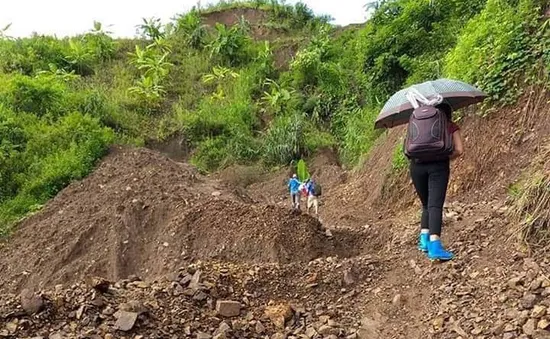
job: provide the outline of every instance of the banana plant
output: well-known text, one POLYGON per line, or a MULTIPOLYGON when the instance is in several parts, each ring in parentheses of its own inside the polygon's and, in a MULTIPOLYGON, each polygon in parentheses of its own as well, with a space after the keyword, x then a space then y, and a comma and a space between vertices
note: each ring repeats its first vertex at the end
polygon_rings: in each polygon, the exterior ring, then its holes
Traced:
POLYGON ((291 100, 292 96, 296 91, 293 89, 287 89, 282 87, 276 82, 270 79, 266 79, 265 85, 269 87, 269 92, 265 90, 262 99, 266 104, 274 109, 275 113, 281 113, 285 108, 287 103, 291 100))
POLYGON ((223 82, 229 79, 233 79, 239 77, 239 74, 235 72, 228 68, 220 66, 215 66, 210 74, 207 74, 202 77, 202 81, 206 84, 212 83, 216 83, 216 90, 213 94, 213 98, 219 100, 225 98, 225 94, 222 86, 223 82))

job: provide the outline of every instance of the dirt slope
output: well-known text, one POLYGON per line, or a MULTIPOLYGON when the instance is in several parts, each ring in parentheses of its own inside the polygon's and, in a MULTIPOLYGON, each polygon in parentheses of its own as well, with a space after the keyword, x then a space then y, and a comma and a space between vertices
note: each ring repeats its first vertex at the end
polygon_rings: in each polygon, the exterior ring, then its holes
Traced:
MULTIPOLYGON (((319 223, 314 219, 304 215, 296 215, 277 207, 248 204, 246 195, 236 195, 215 181, 200 177, 190 166, 172 161, 154 152, 141 149, 115 148, 92 175, 80 182, 76 182, 63 191, 40 212, 23 222, 0 255, 0 288, 5 291, 27 287, 51 286, 58 283, 70 283, 91 275, 98 275, 111 279, 125 278, 133 274, 148 278, 159 277, 191 261, 201 259, 229 259, 234 262, 275 262, 308 261, 322 255, 335 253, 337 249, 321 230, 319 223)), ((340 245, 339 254, 346 254, 340 245)))

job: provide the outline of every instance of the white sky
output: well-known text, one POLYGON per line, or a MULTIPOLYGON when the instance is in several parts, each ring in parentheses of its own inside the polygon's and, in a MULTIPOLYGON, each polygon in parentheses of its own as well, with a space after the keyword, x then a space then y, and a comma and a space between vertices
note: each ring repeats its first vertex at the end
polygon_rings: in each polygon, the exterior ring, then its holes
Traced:
MULTIPOLYGON (((113 25, 107 29, 117 36, 132 37, 135 33, 135 26, 141 23, 141 18, 157 17, 166 22, 175 15, 189 10, 193 5, 197 4, 197 0, 0 0, 0 29, 12 22, 12 25, 6 34, 13 37, 29 36, 33 31, 42 34, 54 34, 60 37, 82 33, 92 28, 94 20, 100 21, 104 26, 113 25)), ((343 25, 365 21, 365 10, 363 6, 369 0, 303 0, 317 14, 329 14, 335 19, 333 23, 343 25)), ((203 4, 214 1, 202 0, 203 4)), ((295 3, 297 0, 291 0, 287 3, 295 3)))

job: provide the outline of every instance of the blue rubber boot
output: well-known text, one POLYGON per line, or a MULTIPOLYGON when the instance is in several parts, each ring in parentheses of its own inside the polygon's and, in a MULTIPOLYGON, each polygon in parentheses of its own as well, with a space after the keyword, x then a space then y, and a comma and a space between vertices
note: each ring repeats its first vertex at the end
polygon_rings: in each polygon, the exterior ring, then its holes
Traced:
POLYGON ((444 249, 442 245, 441 240, 436 240, 434 241, 430 241, 428 244, 428 257, 430 260, 447 261, 452 260, 454 257, 453 253, 450 252, 444 249))
POLYGON ((418 248, 420 251, 424 252, 428 252, 429 236, 429 234, 427 233, 421 233, 419 237, 418 248))

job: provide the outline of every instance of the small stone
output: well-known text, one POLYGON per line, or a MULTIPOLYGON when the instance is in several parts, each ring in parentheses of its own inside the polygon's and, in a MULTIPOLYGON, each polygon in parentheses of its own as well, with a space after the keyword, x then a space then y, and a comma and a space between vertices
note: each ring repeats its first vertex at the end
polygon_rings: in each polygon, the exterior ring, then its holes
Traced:
POLYGON ((259 321, 257 321, 255 325, 255 330, 257 334, 262 334, 264 333, 266 329, 264 325, 259 321))
POLYGON ((133 284, 137 287, 143 289, 149 288, 150 286, 150 284, 144 281, 137 281, 133 284))
POLYGON ((538 321, 537 327, 540 329, 546 330, 550 325, 550 322, 546 319, 542 319, 538 321))
POLYGON ((102 312, 102 314, 109 316, 114 314, 115 312, 115 311, 111 306, 107 306, 102 312))
POLYGON ((323 315, 319 317, 319 321, 321 324, 325 324, 330 320, 330 316, 326 315, 323 315))
POLYGON ((502 339, 514 339, 516 338, 516 334, 512 332, 507 332, 503 334, 502 339))
POLYGON ((59 333, 55 333, 49 336, 49 339, 64 339, 64 337, 58 332, 59 333))
POLYGON ((544 316, 546 314, 547 310, 545 306, 540 305, 536 305, 533 309, 531 313, 531 317, 536 318, 540 318, 544 316))
POLYGON ((312 327, 308 327, 305 332, 305 334, 308 338, 312 338, 316 336, 319 333, 315 330, 316 329, 312 327))
POLYGON ((90 280, 90 285, 96 290, 102 293, 106 293, 108 291, 111 284, 109 281, 103 278, 99 277, 92 277, 90 280))
POLYGON ((284 329, 286 321, 290 320, 292 318, 293 314, 291 306, 287 304, 281 304, 277 305, 271 306, 266 307, 265 313, 266 317, 270 319, 277 328, 284 329))
POLYGON ((219 326, 215 333, 215 334, 224 333, 225 333, 231 330, 231 326, 224 321, 219 325, 219 326))
POLYGON ((122 311, 118 310, 114 315, 117 320, 115 324, 116 328, 122 331, 127 331, 131 330, 134 326, 138 316, 138 313, 132 312, 122 311))
POLYGON ((439 317, 437 318, 435 318, 432 322, 432 324, 435 330, 439 330, 443 328, 444 320, 443 318, 439 317))
POLYGON ((481 334, 483 331, 484 330, 480 327, 475 327, 471 332, 472 334, 477 335, 481 334))
POLYGON ((349 270, 348 270, 344 272, 343 280, 346 285, 351 285, 355 284, 355 279, 351 271, 349 270))
POLYGON ((500 294, 498 298, 498 299, 500 303, 504 303, 508 300, 508 296, 504 294, 500 294))
POLYGON ((113 335, 108 333, 109 334, 105 334, 104 339, 114 339, 113 335))
POLYGON ((535 319, 529 319, 523 326, 522 328, 524 333, 528 335, 532 335, 535 333, 537 324, 535 321, 535 319))
POLYGON ((403 298, 401 294, 396 294, 398 295, 395 295, 392 301, 392 304, 395 306, 401 306, 403 303, 403 298))
POLYGON ((335 334, 335 331, 338 332, 338 330, 330 326, 326 325, 322 325, 318 330, 318 333, 325 336, 333 334, 335 334))
POLYGON ((511 332, 515 331, 516 327, 513 325, 509 323, 507 323, 504 327, 504 332, 511 332))
POLYGON ((525 309, 532 309, 536 302, 536 296, 533 294, 527 294, 522 298, 520 302, 521 306, 525 309))
POLYGON ((509 288, 513 289, 517 289, 518 287, 522 282, 523 278, 521 277, 514 277, 509 280, 507 284, 509 288))
POLYGON ((211 335, 203 332, 198 332, 196 338, 199 339, 211 339, 212 337, 211 335))
POLYGON ((203 301, 207 299, 208 297, 209 296, 205 293, 201 291, 197 291, 193 296, 193 300, 198 301, 203 301))
POLYGON ((227 300, 218 300, 216 304, 216 310, 217 314, 218 314, 225 317, 233 317, 238 316, 240 315, 241 303, 239 302, 227 300))
POLYGON ((282 333, 276 333, 272 335, 271 338, 272 339, 284 339, 287 337, 282 333))
POLYGON ((15 333, 17 331, 18 325, 16 321, 8 322, 5 327, 6 327, 7 331, 11 334, 15 333))
POLYGON ((121 303, 118 308, 119 310, 137 313, 139 314, 146 313, 148 312, 148 308, 145 306, 140 301, 134 300, 132 300, 126 303, 121 303))
POLYGON ((21 305, 27 314, 32 315, 41 311, 44 306, 44 302, 41 296, 28 289, 24 289, 20 295, 20 299, 21 305))
POLYGON ((79 320, 81 319, 85 309, 85 305, 81 305, 77 311, 76 312, 76 319, 79 320))

